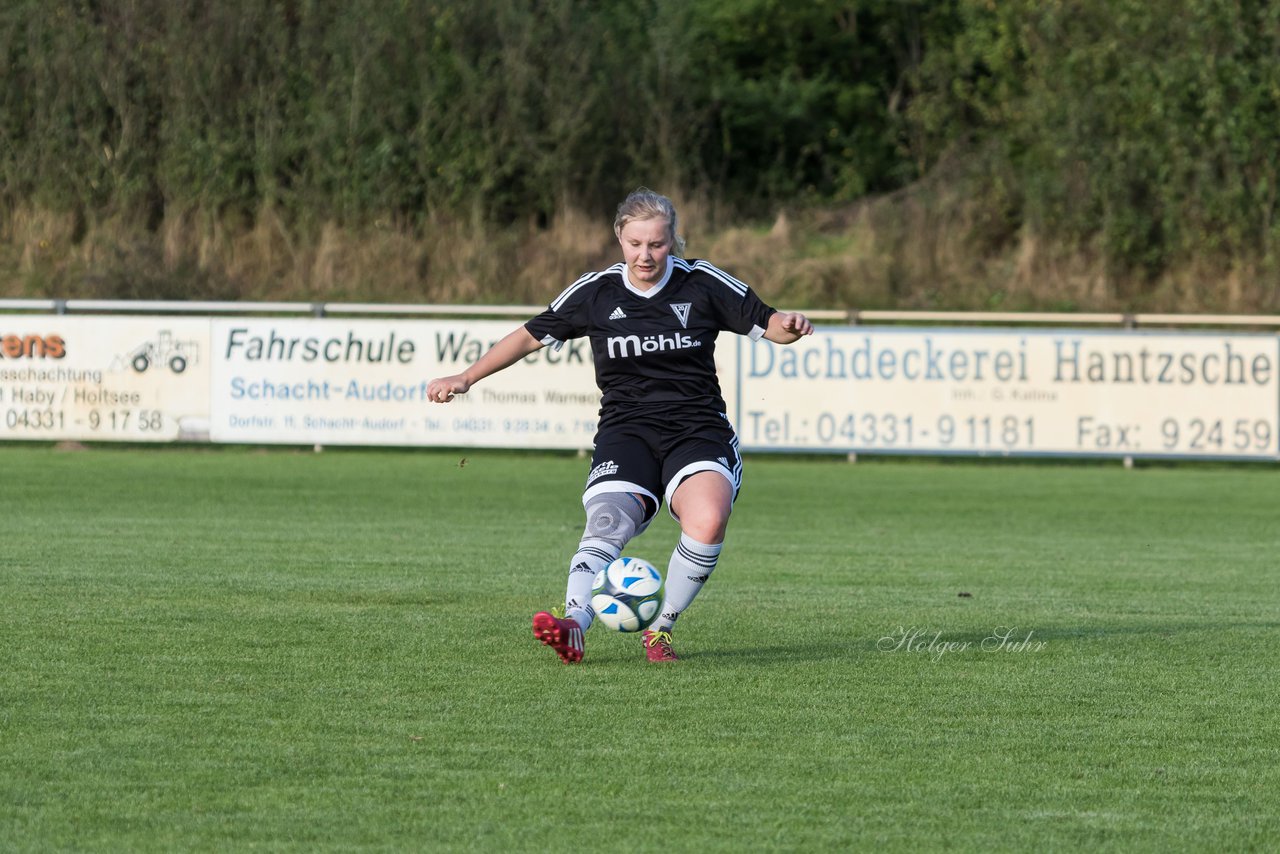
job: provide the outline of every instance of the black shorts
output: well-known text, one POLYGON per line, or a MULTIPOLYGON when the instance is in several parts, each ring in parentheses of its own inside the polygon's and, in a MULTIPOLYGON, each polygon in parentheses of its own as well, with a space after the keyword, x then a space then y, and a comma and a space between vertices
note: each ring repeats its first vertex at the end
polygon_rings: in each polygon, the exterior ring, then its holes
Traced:
POLYGON ((631 418, 600 429, 595 438, 595 449, 583 496, 584 503, 593 496, 609 492, 640 493, 653 501, 653 516, 665 500, 669 505, 671 496, 683 480, 697 472, 714 471, 723 475, 732 485, 735 499, 742 485, 742 467, 738 438, 727 418, 718 412, 707 415, 670 421, 666 420, 631 418))

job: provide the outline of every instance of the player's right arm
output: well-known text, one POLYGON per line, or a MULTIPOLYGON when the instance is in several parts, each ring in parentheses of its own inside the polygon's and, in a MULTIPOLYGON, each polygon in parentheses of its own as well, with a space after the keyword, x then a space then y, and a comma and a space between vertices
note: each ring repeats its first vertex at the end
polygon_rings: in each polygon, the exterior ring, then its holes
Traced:
POLYGON ((499 341, 462 373, 431 380, 428 385, 427 398, 430 402, 447 403, 457 394, 464 394, 477 382, 514 364, 530 354, 542 348, 544 344, 533 337, 523 324, 499 341))

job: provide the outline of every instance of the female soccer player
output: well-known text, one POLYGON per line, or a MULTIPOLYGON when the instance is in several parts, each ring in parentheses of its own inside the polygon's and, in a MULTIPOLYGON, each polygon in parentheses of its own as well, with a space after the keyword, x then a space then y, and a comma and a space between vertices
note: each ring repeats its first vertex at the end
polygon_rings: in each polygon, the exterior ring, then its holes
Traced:
POLYGON ((595 574, 619 556, 629 540, 647 528, 665 499, 682 532, 666 570, 664 602, 654 623, 642 634, 648 661, 676 661, 671 632, 678 617, 688 608, 717 565, 732 507, 741 485, 742 467, 736 434, 728 419, 715 371, 714 346, 721 330, 788 345, 814 330, 803 313, 780 312, 762 302, 749 287, 705 260, 683 260, 674 204, 665 197, 643 187, 627 196, 618 208, 614 228, 624 260, 603 271, 586 274, 560 293, 546 310, 503 338, 462 373, 430 381, 427 398, 440 404, 546 345, 558 348, 572 338, 589 336, 602 400, 594 453, 583 496, 587 525, 569 567, 564 619, 542 611, 533 616, 533 635, 551 647, 567 665, 583 659, 584 633, 594 619, 589 595, 595 574))

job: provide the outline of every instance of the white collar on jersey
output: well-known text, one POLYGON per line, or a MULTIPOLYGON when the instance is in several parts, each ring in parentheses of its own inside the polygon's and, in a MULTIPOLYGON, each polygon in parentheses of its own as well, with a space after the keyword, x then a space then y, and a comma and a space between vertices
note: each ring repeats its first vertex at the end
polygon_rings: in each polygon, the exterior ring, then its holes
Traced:
POLYGON ((627 289, 636 295, 645 299, 649 299, 653 297, 667 284, 671 277, 674 265, 673 257, 669 255, 667 259, 666 270, 661 280, 647 290, 643 290, 636 287, 631 282, 625 263, 623 265, 623 282, 627 289))

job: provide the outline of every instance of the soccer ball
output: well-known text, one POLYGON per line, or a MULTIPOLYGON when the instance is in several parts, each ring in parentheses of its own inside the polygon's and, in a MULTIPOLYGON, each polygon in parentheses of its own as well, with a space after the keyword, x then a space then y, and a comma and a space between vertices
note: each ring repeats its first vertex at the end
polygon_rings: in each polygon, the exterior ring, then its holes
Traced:
POLYGON ((621 632, 636 632, 648 627, 658 615, 663 598, 664 588, 662 576, 654 566, 645 560, 633 557, 619 557, 596 575, 592 590, 591 604, 599 621, 609 628, 621 632))

